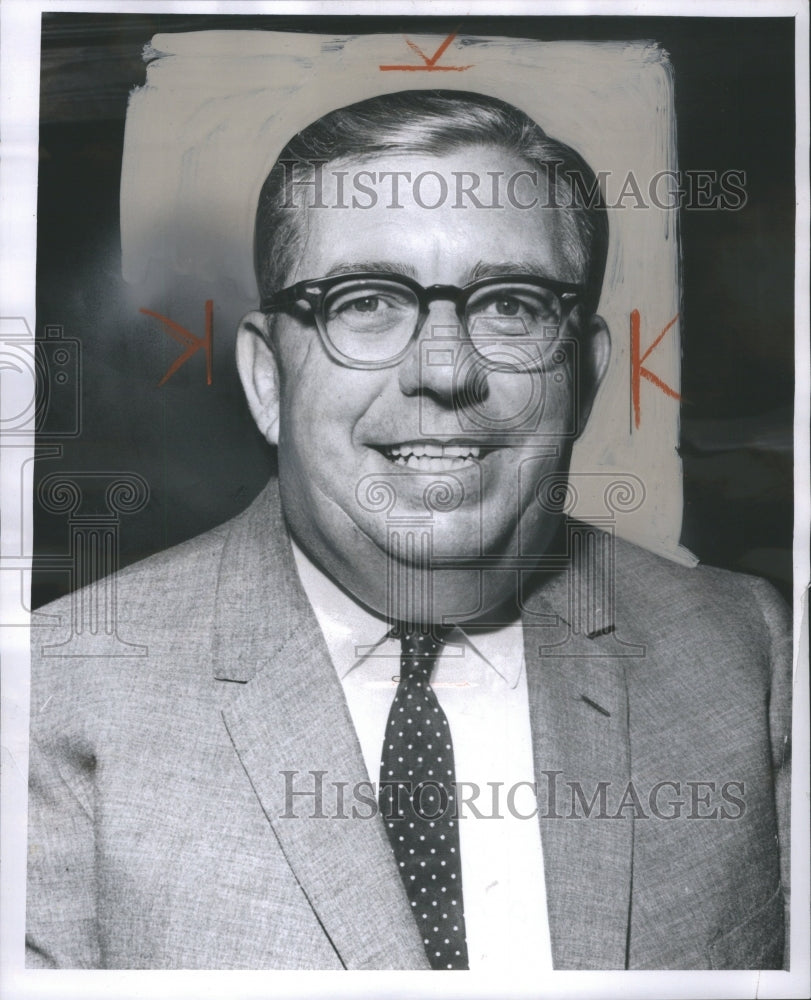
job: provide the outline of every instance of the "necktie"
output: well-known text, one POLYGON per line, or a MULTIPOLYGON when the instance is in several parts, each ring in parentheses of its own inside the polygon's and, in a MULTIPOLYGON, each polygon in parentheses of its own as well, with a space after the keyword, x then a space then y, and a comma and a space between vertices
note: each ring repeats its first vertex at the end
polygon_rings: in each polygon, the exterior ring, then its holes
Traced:
POLYGON ((401 676, 388 719, 381 758, 379 801, 380 809, 411 906, 421 932, 427 956, 433 969, 468 969, 463 903, 453 749, 448 721, 430 685, 430 676, 449 629, 420 630, 401 626, 401 676))

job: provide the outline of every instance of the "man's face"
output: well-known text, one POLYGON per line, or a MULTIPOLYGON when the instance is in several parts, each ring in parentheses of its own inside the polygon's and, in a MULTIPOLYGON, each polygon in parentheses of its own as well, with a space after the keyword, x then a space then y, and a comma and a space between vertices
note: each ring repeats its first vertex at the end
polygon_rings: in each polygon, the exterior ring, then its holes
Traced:
MULTIPOLYGON (((278 381, 278 432, 280 486, 286 517, 294 536, 318 563, 360 599, 382 611, 387 558, 404 558, 392 533, 410 522, 431 533, 433 558, 525 555, 542 553, 555 526, 535 497, 542 478, 566 469, 572 440, 588 402, 576 400, 577 362, 599 377, 590 333, 578 329, 582 314, 578 308, 560 332, 565 345, 541 370, 489 370, 462 335, 452 301, 434 301, 418 339, 397 365, 375 370, 354 369, 335 362, 325 350, 314 324, 301 313, 270 316, 278 381), (578 362, 570 344, 576 334, 580 340, 578 362)), ((288 284, 345 271, 380 271, 408 275, 425 286, 440 284, 462 286, 483 276, 520 272, 572 283, 584 280, 584 266, 563 254, 564 221, 557 209, 524 209, 501 195, 502 208, 455 206, 456 172, 472 172, 487 181, 489 171, 500 171, 505 179, 529 165, 497 149, 470 148, 444 156, 381 156, 340 167, 344 171, 370 171, 438 172, 446 178, 449 194, 436 208, 422 207, 438 201, 439 182, 425 184, 415 197, 411 183, 401 183, 397 207, 393 207, 389 184, 379 186, 376 206, 294 209, 305 215, 303 249, 288 284)), ((324 204, 351 203, 351 195, 336 191, 335 163, 324 169, 324 204)), ((516 349, 509 337, 490 348, 503 358, 516 349)), ((529 200, 531 192, 517 187, 513 202, 529 200)))

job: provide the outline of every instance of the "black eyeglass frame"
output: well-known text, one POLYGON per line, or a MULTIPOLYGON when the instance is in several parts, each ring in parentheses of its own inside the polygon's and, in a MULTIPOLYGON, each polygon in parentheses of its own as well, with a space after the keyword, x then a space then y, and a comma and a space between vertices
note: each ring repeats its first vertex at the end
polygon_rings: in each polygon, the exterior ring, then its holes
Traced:
POLYGON ((583 298, 584 286, 525 274, 506 274, 486 277, 462 286, 436 284, 426 287, 407 275, 385 272, 360 271, 343 273, 323 278, 300 281, 261 300, 260 311, 267 314, 286 310, 300 302, 306 302, 312 312, 320 338, 328 354, 339 363, 350 368, 370 370, 392 367, 402 361, 419 335, 429 314, 430 303, 439 300, 453 301, 458 319, 465 334, 469 336, 464 314, 468 302, 475 293, 490 285, 512 283, 535 286, 551 292, 559 298, 561 306, 561 327, 567 319, 572 309, 583 298), (327 332, 324 305, 327 293, 335 286, 347 281, 372 282, 389 281, 403 285, 414 293, 418 304, 418 313, 414 331, 405 346, 397 355, 383 361, 360 361, 343 354, 332 342, 327 332))

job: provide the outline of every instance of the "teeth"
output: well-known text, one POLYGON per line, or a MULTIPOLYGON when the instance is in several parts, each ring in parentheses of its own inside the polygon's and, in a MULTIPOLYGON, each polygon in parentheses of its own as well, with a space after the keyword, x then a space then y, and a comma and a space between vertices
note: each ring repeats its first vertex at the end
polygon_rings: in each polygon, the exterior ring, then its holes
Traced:
POLYGON ((397 465, 424 471, 448 471, 459 468, 479 458, 481 453, 481 447, 473 445, 445 445, 433 442, 407 442, 399 444, 386 446, 383 450, 387 457, 397 465))
POLYGON ((394 464, 425 472, 434 472, 451 471, 469 465, 471 460, 462 458, 437 458, 425 456, 418 457, 412 455, 408 457, 400 456, 394 459, 394 464))

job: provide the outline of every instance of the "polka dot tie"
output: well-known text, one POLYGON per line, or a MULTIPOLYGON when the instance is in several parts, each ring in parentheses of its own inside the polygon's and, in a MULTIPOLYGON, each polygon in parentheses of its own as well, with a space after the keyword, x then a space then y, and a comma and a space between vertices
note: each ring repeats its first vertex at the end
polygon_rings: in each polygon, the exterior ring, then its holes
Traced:
POLYGON ((401 660, 400 679, 388 719, 381 759, 379 805, 413 912, 421 932, 427 956, 433 969, 468 969, 463 903, 453 748, 448 721, 430 685, 431 674, 448 630, 434 627, 432 632, 401 627, 401 660))

